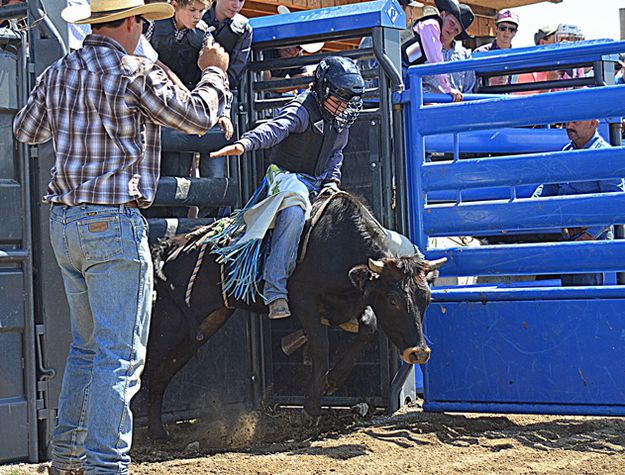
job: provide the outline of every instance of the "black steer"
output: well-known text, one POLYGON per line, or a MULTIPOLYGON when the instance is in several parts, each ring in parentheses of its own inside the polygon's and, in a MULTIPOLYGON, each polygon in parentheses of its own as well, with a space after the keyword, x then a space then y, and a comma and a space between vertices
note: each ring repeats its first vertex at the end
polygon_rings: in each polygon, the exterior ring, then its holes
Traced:
MULTIPOLYGON (((289 280, 289 302, 293 315, 298 318, 308 339, 308 353, 312 362, 312 373, 305 399, 305 411, 314 418, 320 414, 322 396, 333 392, 346 379, 358 355, 372 338, 379 323, 386 334, 401 353, 402 360, 410 364, 424 364, 431 353, 423 337, 422 322, 431 297, 426 277, 446 260, 428 261, 416 256, 396 257, 384 230, 362 203, 348 193, 340 192, 333 197, 311 231, 305 256, 289 280), (329 371, 329 345, 327 336, 320 321, 323 317, 336 326, 356 318, 359 324, 357 337, 340 361, 329 371)), ((213 256, 206 253, 195 282, 189 308, 185 302, 185 291, 199 251, 176 253, 183 244, 178 237, 162 243, 154 253, 155 267, 160 276, 155 283, 157 298, 154 306, 144 379, 147 392, 149 432, 154 438, 167 437, 160 418, 163 395, 169 381, 234 312, 225 307, 220 285, 221 271, 213 256)), ((233 302, 236 307, 267 313, 264 305, 249 306, 241 302, 233 302)))

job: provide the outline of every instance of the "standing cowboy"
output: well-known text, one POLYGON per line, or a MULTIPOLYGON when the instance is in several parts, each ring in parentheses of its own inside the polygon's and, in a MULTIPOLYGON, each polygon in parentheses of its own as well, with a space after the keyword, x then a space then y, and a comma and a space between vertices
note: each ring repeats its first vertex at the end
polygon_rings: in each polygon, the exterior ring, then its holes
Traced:
MULTIPOLYGON (((244 154, 242 153, 272 147, 270 171, 275 170, 284 177, 283 183, 294 177, 294 186, 305 186, 304 207, 310 208, 308 193, 317 193, 324 187, 337 188, 340 183, 344 149, 348 141, 348 129, 360 113, 365 85, 359 70, 354 61, 343 57, 326 57, 318 65, 311 90, 300 95, 284 107, 276 117, 246 133, 237 142, 209 155, 215 157, 244 154)), ((282 208, 277 215, 271 239, 271 248, 264 267, 263 276, 265 283, 263 294, 265 304, 269 306, 269 319, 285 318, 291 315, 288 303, 287 280, 295 268, 300 237, 305 223, 306 210, 299 206, 290 206, 282 208)))
POLYGON ((86 37, 81 48, 65 56, 45 70, 38 79, 26 105, 15 117, 13 131, 19 141, 35 145, 52 139, 55 161, 46 199, 50 204, 50 237, 57 261, 61 270, 70 311, 72 341, 67 359, 59 403, 58 422, 51 440, 52 474, 128 473, 132 435, 131 399, 139 389, 141 372, 145 361, 152 295, 152 264, 147 238, 147 226, 138 209, 148 207, 154 199, 160 166, 160 126, 174 127, 186 133, 203 134, 215 123, 229 99, 225 70, 228 65, 227 54, 219 47, 206 47, 197 63, 203 71, 200 83, 191 93, 174 85, 163 71, 146 58, 132 55, 141 36, 144 19, 154 20, 171 17, 174 9, 166 3, 144 4, 143 0, 92 0, 90 5, 67 7, 61 14, 67 22, 92 25, 93 34, 86 37))

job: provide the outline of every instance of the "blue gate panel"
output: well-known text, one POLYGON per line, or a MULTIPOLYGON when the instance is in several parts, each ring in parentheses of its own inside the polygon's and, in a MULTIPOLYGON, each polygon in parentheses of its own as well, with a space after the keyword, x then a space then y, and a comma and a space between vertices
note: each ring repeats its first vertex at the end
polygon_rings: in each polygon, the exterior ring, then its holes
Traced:
POLYGON ((425 369, 425 409, 436 411, 451 410, 574 413, 591 414, 603 406, 614 406, 608 412, 625 415, 625 299, 587 300, 552 300, 493 302, 486 299, 481 302, 444 302, 431 304, 426 321, 426 334, 432 350, 432 357, 425 369))
POLYGON ((580 150, 566 152, 494 157, 462 160, 458 162, 431 163, 425 164, 422 171, 423 187, 424 191, 466 189, 503 186, 516 186, 528 184, 555 183, 609 179, 625 177, 625 165, 622 160, 625 153, 625 147, 604 148, 606 149, 580 150))
POLYGON ((458 206, 440 205, 427 206, 423 218, 424 233, 433 236, 462 235, 479 235, 484 232, 501 231, 513 231, 612 224, 625 222, 625 193, 603 193, 598 194, 559 196, 542 199, 520 199, 513 201, 464 203, 458 206))

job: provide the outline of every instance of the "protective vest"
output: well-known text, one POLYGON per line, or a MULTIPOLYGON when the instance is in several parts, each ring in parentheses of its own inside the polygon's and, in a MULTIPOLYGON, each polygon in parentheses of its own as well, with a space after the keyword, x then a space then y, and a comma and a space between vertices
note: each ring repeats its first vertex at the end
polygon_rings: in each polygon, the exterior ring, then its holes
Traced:
MULTIPOLYGON (((281 168, 296 173, 304 173, 316 177, 320 176, 327 166, 330 158, 330 154, 340 135, 322 116, 321 111, 314 96, 311 92, 307 92, 294 99, 291 103, 296 102, 306 108, 309 116, 309 123, 307 129, 301 133, 293 133, 273 148, 270 157, 270 162, 276 164, 281 168)), ((341 134, 348 133, 346 128, 341 134)))
MULTIPOLYGON (((403 44, 401 48, 402 54, 402 63, 404 68, 411 66, 425 63, 427 59, 425 52, 422 46, 420 35, 414 33, 414 37, 403 44)), ((442 29, 443 19, 438 15, 427 15, 416 20, 413 24, 411 30, 414 32, 414 27, 419 23, 431 19, 436 19, 441 27, 442 29)))
POLYGON ((189 90, 193 90, 201 78, 201 72, 197 64, 198 57, 203 45, 204 40, 206 33, 199 29, 188 30, 181 41, 176 41, 176 30, 172 19, 154 21, 154 30, 150 42, 159 55, 159 59, 175 73, 182 81, 189 90))
POLYGON ((249 21, 244 15, 237 14, 228 22, 227 27, 222 28, 220 31, 213 33, 216 41, 230 54, 232 53, 236 44, 239 39, 249 27, 249 21))

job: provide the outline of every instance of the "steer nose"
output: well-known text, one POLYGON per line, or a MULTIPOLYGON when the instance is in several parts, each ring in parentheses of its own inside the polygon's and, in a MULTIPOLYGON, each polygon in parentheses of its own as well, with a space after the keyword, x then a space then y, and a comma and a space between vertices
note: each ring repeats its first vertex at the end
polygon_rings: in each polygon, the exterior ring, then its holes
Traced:
POLYGON ((425 364, 429 359, 431 352, 430 348, 426 346, 427 347, 415 347, 409 348, 403 351, 401 357, 403 361, 409 364, 425 364))

